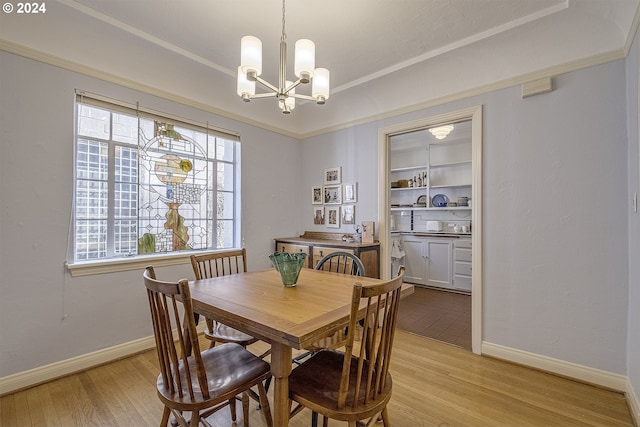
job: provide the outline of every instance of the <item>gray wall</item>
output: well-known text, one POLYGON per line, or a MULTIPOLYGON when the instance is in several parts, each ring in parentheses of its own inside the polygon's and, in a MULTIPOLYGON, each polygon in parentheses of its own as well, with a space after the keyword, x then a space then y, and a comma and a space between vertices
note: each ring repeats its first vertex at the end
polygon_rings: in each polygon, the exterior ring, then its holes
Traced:
MULTIPOLYGON (((625 61, 618 61, 556 77, 554 92, 522 100, 520 86, 497 91, 470 99, 316 137, 303 141, 302 166, 309 173, 302 179, 301 198, 315 185, 326 167, 343 166, 343 175, 356 177, 361 188, 357 210, 357 221, 376 218, 377 146, 377 128, 481 104, 484 112, 483 142, 484 194, 483 341, 620 374, 626 373, 628 289, 627 160, 625 61)), ((302 205, 300 221, 303 229, 311 227, 311 207, 302 205)))
MULTIPOLYGON (((147 309, 139 271, 71 278, 63 267, 72 197, 73 89, 79 88, 191 118, 242 133, 243 224, 250 269, 267 268, 273 237, 292 235, 311 229, 332 230, 312 225, 311 186, 321 185, 323 169, 342 165, 344 182, 358 181, 357 221, 377 218, 377 128, 480 104, 484 105, 484 337, 486 341, 607 371, 630 376, 636 390, 638 386, 638 267, 630 268, 638 258, 638 215, 629 213, 628 188, 638 182, 637 146, 637 113, 631 118, 637 99, 627 99, 628 87, 636 87, 638 72, 638 43, 628 61, 619 61, 556 77, 554 92, 523 100, 518 86, 465 100, 308 139, 300 143, 279 135, 6 53, 1 54, 0 253, 0 377, 151 335, 147 309)), ((161 269, 163 277, 191 276, 187 265, 161 269)))
MULTIPOLYGON (((637 396, 640 391, 640 212, 635 212, 629 207, 629 295, 628 318, 627 376, 637 396)), ((627 125, 629 141, 628 160, 629 173, 628 175, 629 195, 637 191, 640 198, 640 46, 640 37, 637 32, 627 62, 627 125)))
MULTIPOLYGON (((74 89, 78 88, 132 103, 138 101, 146 107, 231 130, 241 132, 243 228, 244 243, 248 250, 249 268, 253 270, 270 266, 267 256, 273 249, 273 237, 293 235, 297 230, 298 183, 295 178, 298 174, 299 145, 296 140, 217 116, 0 51, 1 68, 0 81, 0 131, 0 377, 63 360, 151 335, 152 331, 140 270, 72 278, 64 268, 72 201, 73 179, 73 127, 74 89)), ((190 265, 161 268, 159 274, 166 278, 193 277, 190 265)))

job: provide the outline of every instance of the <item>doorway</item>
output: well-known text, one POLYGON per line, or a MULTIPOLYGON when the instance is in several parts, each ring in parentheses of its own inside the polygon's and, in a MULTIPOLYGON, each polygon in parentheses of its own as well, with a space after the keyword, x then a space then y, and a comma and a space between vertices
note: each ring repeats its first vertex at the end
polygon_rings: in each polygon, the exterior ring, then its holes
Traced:
POLYGON ((379 202, 378 206, 379 230, 379 238, 381 245, 381 277, 390 279, 392 272, 392 245, 391 228, 392 222, 391 207, 392 203, 391 190, 391 140, 393 136, 419 131, 434 127, 465 121, 471 121, 471 170, 473 211, 471 215, 473 226, 473 230, 471 235, 472 257, 471 268, 469 272, 471 279, 471 350, 477 354, 481 354, 482 308, 482 201, 482 106, 476 106, 454 112, 399 124, 379 129, 379 147, 378 151, 379 165, 379 202))

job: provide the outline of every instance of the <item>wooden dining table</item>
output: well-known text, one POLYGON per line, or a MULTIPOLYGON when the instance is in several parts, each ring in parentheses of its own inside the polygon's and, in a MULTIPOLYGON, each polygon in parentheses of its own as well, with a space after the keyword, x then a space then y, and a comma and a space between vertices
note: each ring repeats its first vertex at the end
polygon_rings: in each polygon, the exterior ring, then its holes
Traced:
MULTIPOLYGON (((336 332, 348 324, 353 286, 356 281, 365 285, 381 283, 380 279, 354 276, 303 268, 295 287, 284 287, 279 274, 275 269, 256 271, 193 281, 189 283, 195 312, 251 335, 271 344, 271 371, 274 378, 274 392, 273 405, 274 425, 280 427, 288 425, 289 414, 288 379, 292 369, 292 349, 303 349, 313 343, 336 332)), ((413 294, 413 286, 404 284, 400 296, 413 294)))

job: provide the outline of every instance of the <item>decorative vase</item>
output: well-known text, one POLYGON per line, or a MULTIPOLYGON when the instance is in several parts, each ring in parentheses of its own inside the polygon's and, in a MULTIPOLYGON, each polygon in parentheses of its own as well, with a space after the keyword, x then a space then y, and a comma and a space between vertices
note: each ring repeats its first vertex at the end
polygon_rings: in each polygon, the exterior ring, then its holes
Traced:
POLYGON ((280 274, 283 283, 285 287, 293 287, 296 285, 299 274, 307 256, 307 253, 297 253, 275 252, 268 256, 274 267, 280 274))

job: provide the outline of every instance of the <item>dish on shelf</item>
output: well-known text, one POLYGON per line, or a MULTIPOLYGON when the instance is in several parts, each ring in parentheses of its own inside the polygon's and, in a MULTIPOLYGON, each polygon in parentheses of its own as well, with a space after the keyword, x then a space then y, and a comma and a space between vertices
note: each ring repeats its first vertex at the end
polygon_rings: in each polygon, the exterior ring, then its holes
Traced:
POLYGON ((427 199, 426 195, 423 195, 419 196, 416 202, 416 204, 425 204, 426 206, 427 199))
POLYGON ((447 205, 448 199, 446 195, 442 194, 436 194, 432 199, 432 205, 435 207, 446 207, 447 205))

